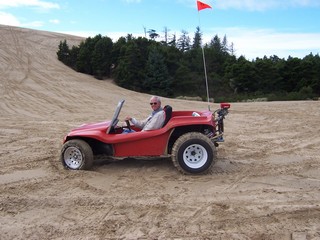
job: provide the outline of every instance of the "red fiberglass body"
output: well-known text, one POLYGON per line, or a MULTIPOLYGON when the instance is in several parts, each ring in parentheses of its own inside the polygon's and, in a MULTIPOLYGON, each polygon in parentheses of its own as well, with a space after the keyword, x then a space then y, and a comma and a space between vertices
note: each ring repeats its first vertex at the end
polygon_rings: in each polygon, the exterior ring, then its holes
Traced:
POLYGON ((196 126, 201 125, 207 125, 215 128, 215 122, 211 111, 204 111, 196 112, 199 116, 193 117, 194 111, 173 111, 170 121, 162 128, 158 130, 148 131, 141 131, 133 127, 131 128, 137 131, 127 134, 122 134, 121 128, 116 129, 116 133, 107 133, 108 128, 110 127, 111 121, 99 122, 101 123, 86 124, 74 129, 65 137, 64 142, 70 139, 80 137, 90 139, 95 139, 99 141, 113 146, 113 157, 143 156, 162 156, 167 154, 167 149, 169 138, 172 132, 176 127, 180 127, 194 125, 196 126))

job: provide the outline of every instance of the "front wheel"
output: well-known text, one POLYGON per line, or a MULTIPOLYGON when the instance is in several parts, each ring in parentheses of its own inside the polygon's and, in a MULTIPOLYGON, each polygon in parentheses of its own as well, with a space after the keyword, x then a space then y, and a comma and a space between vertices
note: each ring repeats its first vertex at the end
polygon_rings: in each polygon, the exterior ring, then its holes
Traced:
POLYGON ((74 139, 69 141, 64 144, 61 151, 60 160, 61 160, 64 167, 68 169, 77 170, 81 170, 90 169, 93 163, 93 152, 89 144, 86 142, 82 140, 78 139, 74 139))
POLYGON ((216 157, 216 149, 214 145, 208 137, 201 133, 197 132, 191 132, 185 134, 178 138, 173 146, 172 151, 172 160, 175 166, 180 172, 185 173, 203 173, 209 170, 216 157))

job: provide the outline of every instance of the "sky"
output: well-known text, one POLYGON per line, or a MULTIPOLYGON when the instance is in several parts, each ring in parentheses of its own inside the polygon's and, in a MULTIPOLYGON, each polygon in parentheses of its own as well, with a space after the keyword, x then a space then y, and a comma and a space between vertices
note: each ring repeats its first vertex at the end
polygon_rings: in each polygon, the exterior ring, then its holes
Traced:
POLYGON ((177 39, 182 35, 182 31, 187 31, 192 41, 198 25, 201 30, 203 43, 207 43, 217 35, 222 39, 226 36, 228 43, 233 45, 236 57, 245 56, 249 61, 258 58, 269 57, 275 55, 281 58, 296 57, 302 58, 311 53, 316 56, 320 51, 320 0, 201 0, 213 8, 198 10, 196 0, 0 0, 0 24, 68 34, 86 37, 100 35, 110 37, 115 43, 120 36, 124 37, 131 33, 134 37, 149 35, 144 33, 153 28, 160 36, 157 40, 164 40, 164 29, 167 29, 169 38, 176 34, 177 39))

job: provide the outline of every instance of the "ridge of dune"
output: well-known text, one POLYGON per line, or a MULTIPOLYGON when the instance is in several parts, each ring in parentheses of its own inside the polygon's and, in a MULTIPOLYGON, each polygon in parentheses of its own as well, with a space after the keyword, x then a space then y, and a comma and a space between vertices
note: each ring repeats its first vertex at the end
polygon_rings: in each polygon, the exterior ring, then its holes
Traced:
POLYGON ((1 48, 0 53, 1 71, 0 75, 1 83, 1 107, 4 112, 8 114, 22 114, 36 117, 46 113, 50 113, 59 111, 63 112, 67 112, 80 109, 82 104, 92 100, 99 104, 99 100, 105 100, 110 97, 112 103, 116 99, 115 95, 124 95, 125 91, 106 81, 100 82, 90 76, 76 72, 66 66, 57 59, 57 53, 59 42, 66 39, 70 46, 79 44, 84 38, 64 34, 21 28, 6 26, 0 26, 0 40, 1 48))

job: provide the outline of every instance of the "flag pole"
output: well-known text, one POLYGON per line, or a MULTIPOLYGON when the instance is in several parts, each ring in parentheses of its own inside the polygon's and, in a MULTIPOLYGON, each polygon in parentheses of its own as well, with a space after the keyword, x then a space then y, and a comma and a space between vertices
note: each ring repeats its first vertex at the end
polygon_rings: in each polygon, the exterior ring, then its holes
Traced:
MULTIPOLYGON (((206 87, 207 97, 208 109, 210 112, 210 103, 208 83, 207 75, 206 64, 205 58, 204 49, 203 45, 201 43, 202 53, 203 59, 204 71, 205 77, 206 87)), ((201 31, 200 15, 199 11, 198 12, 199 27, 201 31)))

